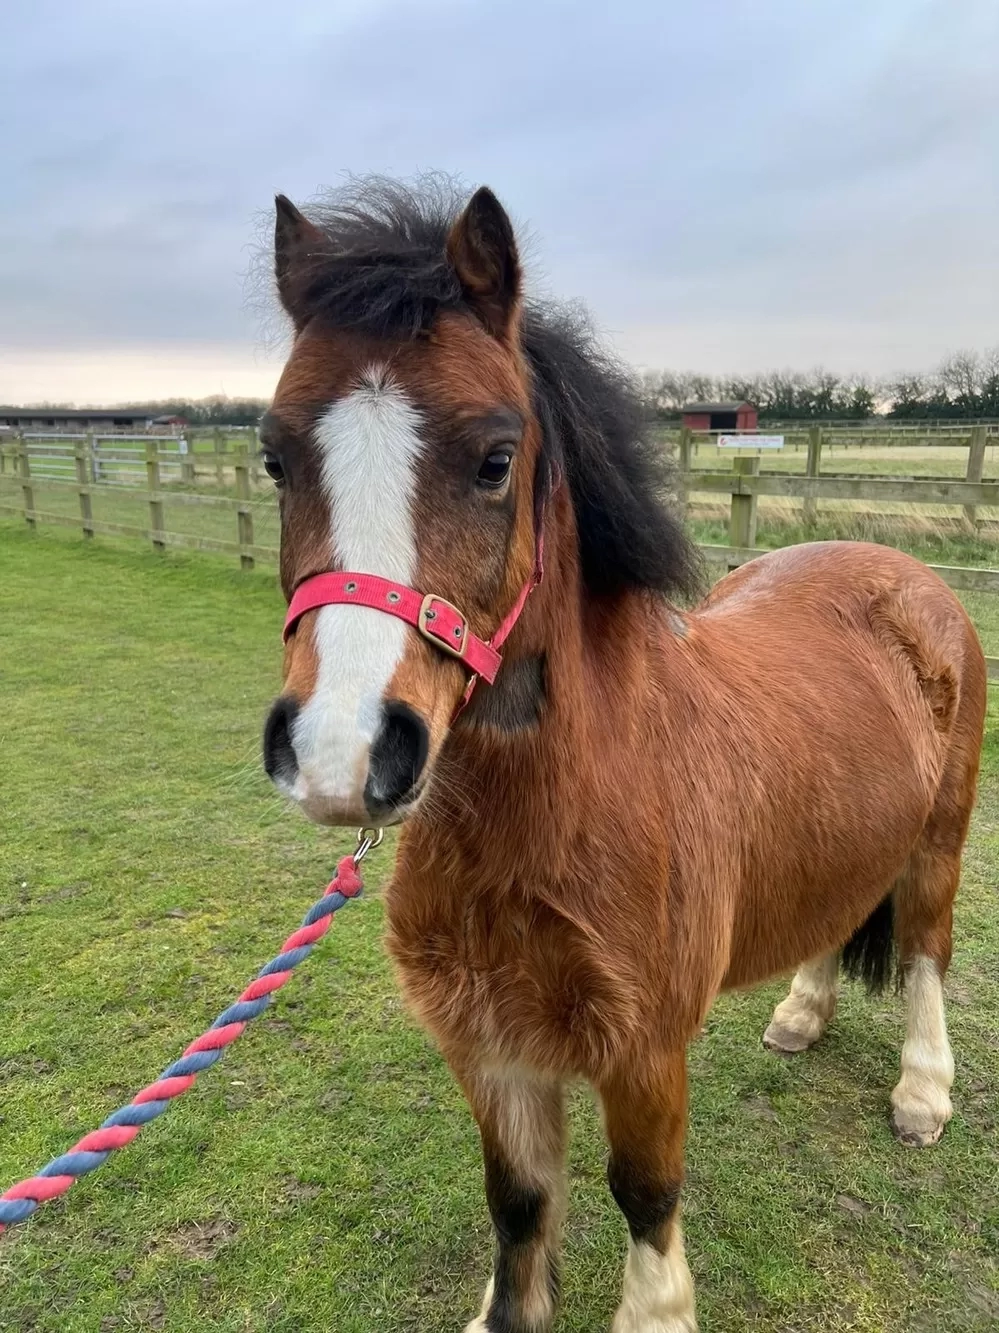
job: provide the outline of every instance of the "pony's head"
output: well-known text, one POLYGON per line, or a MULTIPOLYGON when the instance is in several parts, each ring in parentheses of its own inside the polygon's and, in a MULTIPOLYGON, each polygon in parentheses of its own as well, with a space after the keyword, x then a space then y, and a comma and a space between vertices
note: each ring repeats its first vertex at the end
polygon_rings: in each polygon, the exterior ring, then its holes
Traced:
MULTIPOLYGON (((323 572, 377 576, 395 589, 419 590, 456 635, 490 640, 531 581, 540 522, 555 479, 565 477, 576 522, 571 558, 591 590, 607 594, 629 586, 673 590, 689 583, 693 567, 681 531, 662 503, 653 461, 640 447, 641 421, 625 377, 597 354, 578 319, 524 307, 520 263, 511 222, 491 191, 481 188, 465 203, 438 181, 417 192, 379 181, 339 197, 308 219, 284 197, 277 198, 275 258, 278 293, 295 330, 294 344, 260 433, 265 465, 281 493, 281 580, 287 597, 323 572)), ((265 763, 270 776, 313 818, 326 823, 392 823, 418 807, 469 679, 466 665, 422 627, 366 605, 350 605, 350 594, 296 618, 286 641, 283 693, 272 709, 265 732, 265 763)))

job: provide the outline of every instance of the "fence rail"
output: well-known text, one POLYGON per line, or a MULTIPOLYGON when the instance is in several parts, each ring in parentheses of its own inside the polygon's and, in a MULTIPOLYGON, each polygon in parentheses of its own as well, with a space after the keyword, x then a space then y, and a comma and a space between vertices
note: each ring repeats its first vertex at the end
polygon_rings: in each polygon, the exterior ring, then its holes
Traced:
POLYGON ((715 471, 693 471, 683 474, 684 487, 689 492, 719 492, 745 496, 777 496, 837 500, 864 500, 913 503, 923 505, 968 505, 999 506, 999 482, 974 482, 933 478, 911 478, 856 476, 810 476, 803 474, 759 473, 749 474, 715 471))
MULTIPOLYGON (((935 447, 944 447, 956 443, 966 443, 972 431, 978 428, 984 429, 992 443, 999 442, 999 421, 979 422, 971 420, 935 424, 928 422, 905 423, 899 422, 846 422, 826 423, 799 419, 790 421, 770 420, 760 423, 759 429, 762 434, 779 434, 795 439, 806 437, 811 430, 819 429, 831 444, 856 441, 861 438, 875 443, 890 444, 898 440, 909 444, 922 441, 935 447)), ((677 421, 662 425, 661 430, 665 436, 675 438, 683 428, 677 421)), ((697 431, 698 435, 732 434, 731 430, 697 431)))
POLYGON ((261 489, 259 461, 250 451, 250 432, 246 432, 233 451, 219 435, 211 440, 218 448, 192 453, 187 437, 24 434, 0 439, 0 515, 21 515, 32 528, 41 523, 80 528, 87 539, 97 534, 140 538, 150 541, 155 549, 182 548, 237 555, 243 568, 252 568, 257 561, 276 562, 279 548, 257 540, 254 520, 263 516, 276 528, 276 505, 270 484, 261 489), (210 526, 213 531, 187 532, 175 530, 178 508, 197 520, 192 526, 210 526), (107 516, 95 512, 95 503, 124 511, 107 516), (184 489, 211 482, 216 493, 184 489), (73 495, 77 501, 78 514, 70 512, 73 495))

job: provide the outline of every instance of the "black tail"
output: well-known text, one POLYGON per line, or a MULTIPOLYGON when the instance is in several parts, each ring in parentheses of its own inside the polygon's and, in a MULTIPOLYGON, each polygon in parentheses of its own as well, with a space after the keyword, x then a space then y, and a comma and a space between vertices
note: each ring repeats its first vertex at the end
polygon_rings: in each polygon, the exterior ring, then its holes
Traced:
POLYGON ((894 918, 893 899, 890 893, 854 933, 844 947, 842 954, 842 967, 847 976, 854 980, 862 980, 871 994, 882 992, 896 973, 897 962, 894 932, 894 918))

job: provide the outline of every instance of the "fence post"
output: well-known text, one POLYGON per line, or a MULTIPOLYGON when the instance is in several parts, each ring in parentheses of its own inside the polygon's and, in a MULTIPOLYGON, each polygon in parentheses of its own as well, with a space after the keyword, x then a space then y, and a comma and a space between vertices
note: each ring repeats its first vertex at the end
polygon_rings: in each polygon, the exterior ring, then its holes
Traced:
POLYGON ((213 430, 213 441, 215 457, 215 476, 217 489, 221 491, 224 484, 223 457, 223 440, 221 427, 216 425, 213 430))
MULTIPOLYGON (((971 431, 968 464, 965 479, 970 482, 981 483, 983 474, 987 437, 987 427, 983 425, 973 426, 971 431)), ((964 505, 964 518, 966 523, 973 531, 977 529, 976 507, 972 505, 964 505)))
POLYGON ((89 470, 90 462, 86 451, 89 439, 85 441, 76 441, 74 449, 75 466, 83 533, 86 538, 93 538, 94 534, 91 493, 89 488, 91 483, 89 470))
POLYGON ((691 468, 691 443, 692 433, 689 427, 683 426, 680 431, 677 456, 679 475, 679 492, 682 508, 685 513, 687 503, 688 489, 686 477, 691 468))
POLYGON ((248 451, 250 460, 251 478, 252 489, 255 493, 259 488, 260 480, 260 466, 257 445, 257 426, 251 425, 248 429, 248 451))
POLYGON ((157 439, 151 439, 146 442, 147 487, 149 494, 150 535, 154 548, 162 553, 166 551, 164 512, 164 503, 160 497, 161 485, 158 448, 157 439))
POLYGON ((35 510, 34 490, 32 485, 28 445, 22 433, 19 437, 18 458, 25 520, 29 527, 34 530, 37 525, 35 510))
POLYGON ((195 463, 193 455, 193 433, 190 438, 182 435, 178 440, 178 449, 180 453, 180 479, 182 484, 194 485, 196 481, 195 463), (190 452, 183 452, 185 448, 190 452))
MULTIPOLYGON (((730 530, 730 546, 745 548, 755 547, 756 542, 758 498, 755 494, 733 493, 731 501, 730 530)), ((734 469, 737 476, 758 475, 760 470, 760 455, 737 457, 734 461, 734 469)))
MULTIPOLYGON (((821 425, 814 425, 809 428, 806 464, 806 477, 816 477, 820 476, 821 458, 823 442, 821 425)), ((803 520, 806 526, 812 526, 817 520, 817 503, 814 497, 809 496, 803 500, 803 520)))
POLYGON ((254 558, 250 550, 254 542, 250 475, 248 449, 241 443, 235 464, 236 492, 239 503, 237 510, 238 539, 240 548, 240 567, 245 570, 254 568, 254 558))

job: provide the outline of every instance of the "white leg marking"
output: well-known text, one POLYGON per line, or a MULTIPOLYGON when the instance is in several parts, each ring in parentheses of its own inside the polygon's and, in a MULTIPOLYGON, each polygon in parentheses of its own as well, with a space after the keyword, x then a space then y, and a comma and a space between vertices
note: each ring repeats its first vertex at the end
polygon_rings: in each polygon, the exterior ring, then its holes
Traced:
MULTIPOLYGON (((381 369, 369 370, 365 385, 332 405, 315 426, 315 440, 321 456, 322 485, 329 502, 331 558, 338 569, 375 574, 410 586, 414 581, 417 556, 411 513, 415 465, 422 449, 420 414, 381 369)), ((408 627, 395 618, 364 607, 328 606, 317 611, 315 634, 318 674, 315 690, 296 720, 292 737, 300 772, 293 794, 299 799, 324 797, 342 801, 357 800, 366 780, 368 750, 378 727, 384 693, 405 651, 408 627)))
POLYGON ((488 1282, 480 1314, 466 1326, 464 1333, 489 1333, 486 1321, 489 1308, 492 1302, 494 1290, 494 1280, 491 1276, 488 1282))
POLYGON ((520 1181, 550 1194, 559 1194, 562 1183, 562 1119, 553 1122, 550 1110, 550 1100, 556 1083, 515 1067, 484 1073, 479 1078, 479 1095, 490 1104, 494 1130, 507 1160, 515 1167, 520 1181))
POLYGON ((839 958, 837 951, 810 961, 802 966, 793 978, 789 995, 777 1007, 763 1038, 764 1046, 788 1054, 804 1051, 821 1036, 836 1007, 839 958))
POLYGON ((942 982, 935 963, 927 956, 917 956, 905 970, 907 1016, 907 1029, 901 1057, 901 1078, 892 1095, 894 1129, 899 1139, 908 1146, 927 1146, 937 1141, 952 1114, 949 1092, 953 1081, 954 1063, 948 1038, 944 1011, 942 982))
POLYGON ((678 1222, 671 1226, 669 1247, 665 1255, 660 1255, 655 1248, 643 1242, 637 1243, 630 1241, 621 1303, 613 1321, 612 1333, 696 1333, 693 1284, 685 1256, 681 1229, 678 1222))

